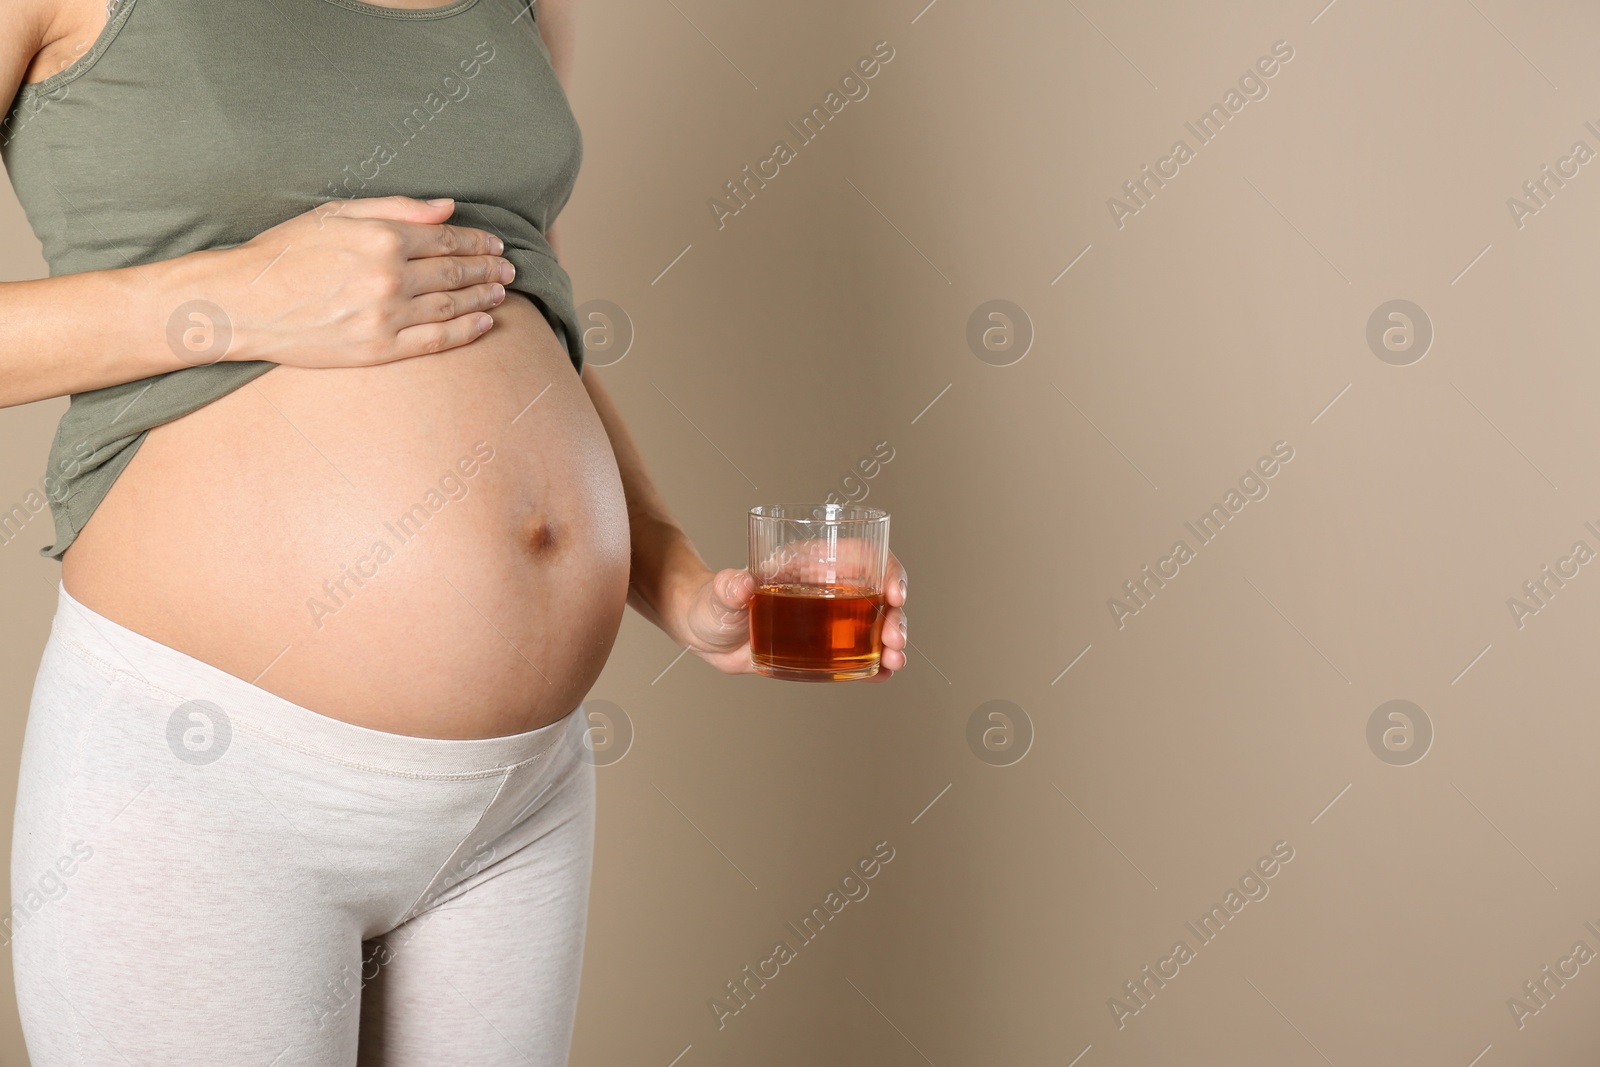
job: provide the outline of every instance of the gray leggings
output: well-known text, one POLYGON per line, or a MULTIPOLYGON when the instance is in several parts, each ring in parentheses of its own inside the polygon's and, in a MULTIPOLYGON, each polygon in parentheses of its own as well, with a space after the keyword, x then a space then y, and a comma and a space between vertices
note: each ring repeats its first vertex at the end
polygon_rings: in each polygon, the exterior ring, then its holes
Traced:
POLYGON ((32 697, 21 764, 11 865, 12 911, 0 935, 11 942, 21 1019, 33 1067, 217 1065, 311 1067, 565 1064, 576 1009, 593 847, 594 766, 584 755, 582 709, 539 731, 482 740, 423 739, 375 731, 320 715, 110 621, 73 600, 63 587, 32 697))

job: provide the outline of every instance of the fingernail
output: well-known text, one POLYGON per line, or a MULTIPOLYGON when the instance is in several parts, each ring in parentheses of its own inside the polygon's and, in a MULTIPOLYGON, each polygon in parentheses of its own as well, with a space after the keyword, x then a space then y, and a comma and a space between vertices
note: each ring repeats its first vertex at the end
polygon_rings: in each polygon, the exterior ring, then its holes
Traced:
POLYGON ((506 289, 501 285, 495 282, 491 288, 492 300, 497 304, 504 300, 506 289))
POLYGON ((902 613, 899 624, 899 628, 902 636, 905 636, 907 632, 907 617, 902 613))
POLYGON ((899 589, 903 601, 906 596, 907 590, 907 582, 905 577, 901 577, 899 580, 899 589))
POLYGON ((499 274, 502 281, 507 282, 514 280, 516 273, 514 265, 510 261, 506 261, 501 264, 499 274))
POLYGON ((491 241, 491 249, 494 254, 498 255, 504 251, 505 245, 503 240, 496 236, 492 236, 491 241))
POLYGON ((476 326, 477 332, 482 333, 487 331, 494 323, 493 318, 486 314, 481 314, 478 318, 476 326))
POLYGON ((441 206, 449 204, 453 202, 453 198, 437 198, 428 200, 427 203, 434 206, 441 206))

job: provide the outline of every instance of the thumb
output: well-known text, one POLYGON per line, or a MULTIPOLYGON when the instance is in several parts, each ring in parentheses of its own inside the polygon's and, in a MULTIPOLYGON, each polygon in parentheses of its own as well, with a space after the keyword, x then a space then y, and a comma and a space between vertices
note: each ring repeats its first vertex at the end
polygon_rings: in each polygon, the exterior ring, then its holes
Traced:
POLYGON ((719 605, 726 610, 736 612, 747 608, 753 596, 756 584, 752 574, 747 570, 730 568, 719 571, 712 581, 713 594, 719 605))
POLYGON ((748 636, 748 608, 757 583, 747 570, 725 569, 716 573, 703 588, 700 598, 690 616, 690 627, 695 636, 691 643, 713 650, 723 651, 735 648, 748 636))

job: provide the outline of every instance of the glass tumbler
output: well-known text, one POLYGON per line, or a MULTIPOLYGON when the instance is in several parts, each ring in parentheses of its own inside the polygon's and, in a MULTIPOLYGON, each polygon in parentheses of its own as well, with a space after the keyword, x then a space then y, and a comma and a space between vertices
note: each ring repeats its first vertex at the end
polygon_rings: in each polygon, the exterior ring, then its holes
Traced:
POLYGON ((757 672, 783 680, 842 681, 874 676, 880 665, 882 621, 885 611, 884 580, 888 554, 889 514, 882 510, 847 504, 778 504, 755 507, 749 513, 750 570, 757 584, 750 610, 752 662, 757 672))

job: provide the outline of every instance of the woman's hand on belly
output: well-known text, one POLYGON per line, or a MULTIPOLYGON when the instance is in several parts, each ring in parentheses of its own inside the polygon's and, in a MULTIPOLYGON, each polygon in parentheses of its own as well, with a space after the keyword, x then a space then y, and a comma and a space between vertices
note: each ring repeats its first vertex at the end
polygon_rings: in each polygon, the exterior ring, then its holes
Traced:
POLYGON ((223 321, 208 323, 194 362, 263 360, 303 368, 365 367, 469 345, 495 324, 488 312, 500 304, 515 273, 499 237, 478 228, 445 225, 455 206, 395 196, 329 202, 286 221, 233 248, 195 253, 183 291, 191 291, 217 307, 223 321), (208 350, 223 327, 232 336, 221 356, 208 350))

